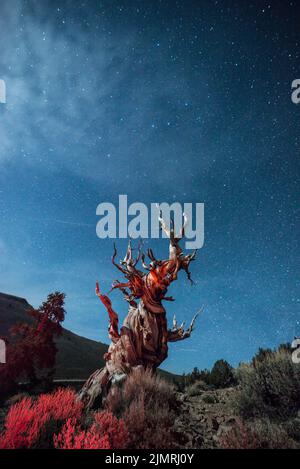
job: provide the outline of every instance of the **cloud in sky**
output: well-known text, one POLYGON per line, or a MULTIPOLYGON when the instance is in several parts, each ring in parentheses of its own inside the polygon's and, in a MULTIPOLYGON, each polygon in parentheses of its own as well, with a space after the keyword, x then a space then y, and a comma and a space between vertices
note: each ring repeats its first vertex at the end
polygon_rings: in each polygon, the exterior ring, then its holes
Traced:
MULTIPOLYGON (((172 68, 161 61, 163 54, 150 50, 146 53, 142 42, 136 31, 128 29, 114 30, 108 37, 105 25, 91 41, 90 30, 82 27, 79 20, 70 21, 67 10, 62 12, 35 1, 30 11, 22 1, 14 1, 14 9, 11 2, 4 2, 1 28, 4 41, 0 64, 3 76, 7 84, 7 103, 5 112, 2 117, 0 159, 1 163, 13 159, 22 164, 38 166, 47 159, 46 171, 56 171, 64 168, 83 177, 93 178, 99 181, 117 177, 117 171, 113 176, 109 171, 113 159, 116 168, 132 158, 135 162, 134 175, 143 169, 138 163, 138 156, 148 151, 146 146, 153 137, 154 129, 162 123, 167 126, 170 115, 176 121, 176 109, 181 109, 184 102, 190 102, 191 98, 187 78, 176 66, 172 68), (136 73, 132 73, 132 62, 135 63, 136 73), (104 163, 100 167, 99 159, 104 163), (16 141, 21 142, 16 148, 16 141)), ((157 152, 165 152, 161 147, 155 149, 152 158, 157 159, 157 152)))
POLYGON ((128 47, 127 41, 115 39, 109 50, 100 41, 90 45, 88 52, 85 40, 86 34, 67 22, 59 30, 59 21, 55 14, 41 22, 42 4, 35 3, 33 12, 27 13, 23 2, 16 2, 13 10, 10 2, 6 2, 6 12, 2 17, 2 29, 5 40, 1 62, 8 89, 7 111, 4 117, 3 135, 12 135, 1 149, 2 159, 6 154, 16 156, 13 136, 17 134, 23 143, 22 153, 27 156, 27 162, 31 165, 38 156, 33 151, 36 142, 42 140, 46 151, 53 152, 52 157, 58 160, 64 155, 64 165, 66 157, 64 147, 71 141, 79 145, 87 126, 92 125, 103 126, 107 112, 107 104, 97 105, 100 100, 109 98, 120 79, 117 73, 108 72, 109 66, 119 57, 120 69, 128 47), (18 122, 14 120, 18 114, 18 122))

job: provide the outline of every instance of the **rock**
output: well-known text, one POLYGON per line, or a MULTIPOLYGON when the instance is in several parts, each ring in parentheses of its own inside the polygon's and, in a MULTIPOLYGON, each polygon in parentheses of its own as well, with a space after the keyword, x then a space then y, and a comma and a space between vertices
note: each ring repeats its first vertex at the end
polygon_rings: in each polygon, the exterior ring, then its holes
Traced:
POLYGON ((196 436, 193 439, 193 447, 196 448, 200 448, 203 444, 205 440, 204 439, 203 435, 200 434, 196 436))
POLYGON ((219 446, 219 438, 222 433, 226 432, 236 424, 237 418, 233 415, 229 401, 235 388, 223 390, 213 390, 205 391, 202 395, 186 397, 185 393, 180 393, 180 401, 183 402, 181 411, 177 418, 175 425, 176 431, 187 434, 187 442, 181 441, 181 448, 215 448, 219 446), (210 395, 209 399, 210 403, 203 402, 203 396, 210 395))

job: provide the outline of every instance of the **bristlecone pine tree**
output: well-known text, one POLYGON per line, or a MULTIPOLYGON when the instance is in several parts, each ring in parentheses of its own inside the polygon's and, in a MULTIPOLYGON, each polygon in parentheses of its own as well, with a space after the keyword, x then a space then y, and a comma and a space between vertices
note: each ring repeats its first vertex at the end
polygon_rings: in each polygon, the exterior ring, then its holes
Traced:
POLYGON ((47 378, 51 380, 54 370, 57 349, 54 338, 62 333, 62 328, 61 324, 65 319, 64 301, 65 295, 59 292, 55 292, 48 295, 47 299, 38 309, 28 310, 28 314, 33 320, 29 323, 19 323, 13 326, 10 330, 11 336, 7 343, 7 361, 5 365, 0 368, 0 399, 4 397, 16 387, 17 382, 20 378, 29 380, 32 385, 37 384, 41 371, 47 370, 47 378))
POLYGON ((184 255, 179 245, 179 241, 184 235, 187 219, 184 214, 184 223, 177 237, 174 228, 174 223, 171 219, 171 225, 169 229, 160 214, 159 219, 162 228, 169 239, 169 258, 165 260, 157 260, 151 249, 148 250, 149 264, 145 263, 145 256, 141 252, 141 245, 139 245, 137 257, 133 259, 131 243, 129 242, 125 258, 118 265, 115 261, 117 252, 115 247, 112 262, 126 278, 125 282, 114 281, 111 291, 119 288, 129 305, 129 311, 119 332, 118 325, 118 314, 113 310, 111 302, 108 296, 100 293, 99 284, 96 282, 96 294, 107 310, 109 317, 109 337, 111 341, 108 351, 105 355, 106 366, 94 372, 87 381, 80 392, 79 397, 88 408, 95 407, 101 404, 111 386, 124 380, 131 370, 137 367, 154 370, 165 360, 168 354, 168 342, 172 342, 186 339, 191 335, 197 314, 193 318, 188 329, 184 330, 184 323, 178 326, 175 315, 173 321, 173 327, 168 329, 166 314, 162 301, 173 301, 172 297, 166 296, 169 285, 176 279, 179 271, 184 269, 188 278, 192 282, 189 270, 189 263, 195 259, 196 251, 188 255, 184 255), (137 265, 140 260, 144 271, 138 270, 137 265))

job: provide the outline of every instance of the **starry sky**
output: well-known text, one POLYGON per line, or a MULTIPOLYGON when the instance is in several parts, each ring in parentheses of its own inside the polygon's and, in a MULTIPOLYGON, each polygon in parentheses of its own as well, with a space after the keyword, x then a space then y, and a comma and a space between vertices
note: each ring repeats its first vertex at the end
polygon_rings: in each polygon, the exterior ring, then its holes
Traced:
MULTIPOLYGON (((128 194, 128 202, 205 202, 205 243, 191 269, 196 285, 191 286, 183 273, 169 291, 177 300, 166 304, 169 320, 175 312, 178 319, 188 321, 203 304, 204 309, 191 339, 171 345, 169 357, 162 367, 173 372, 188 372, 194 367, 210 367, 220 357, 234 365, 250 359, 258 347, 274 347, 300 334, 299 293, 299 168, 300 106, 291 102, 291 82, 300 77, 299 2, 275 1, 114 1, 0 0, 0 77, 6 81, 7 101, 0 109, 0 291, 24 297, 37 307, 48 293, 57 289, 66 293, 67 316, 65 326, 78 334, 108 343, 106 312, 94 294, 95 279, 99 279, 103 292, 108 291, 113 280, 120 277, 110 261, 114 242, 96 237, 96 207, 101 202, 118 203, 118 194, 128 194)), ((166 240, 145 241, 145 247, 151 246, 158 257, 167 257, 168 245, 166 240)), ((128 308, 119 292, 113 292, 113 304, 123 320, 128 308)), ((124 254, 126 240, 117 240, 120 257, 124 254)))

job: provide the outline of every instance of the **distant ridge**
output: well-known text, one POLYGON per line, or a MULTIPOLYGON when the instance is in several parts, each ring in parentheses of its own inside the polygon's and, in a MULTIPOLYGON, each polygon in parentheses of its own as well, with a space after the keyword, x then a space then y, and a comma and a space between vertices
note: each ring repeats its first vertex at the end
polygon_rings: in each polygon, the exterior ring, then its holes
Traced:
MULTIPOLYGON (((104 365, 103 355, 109 347, 105 344, 82 337, 64 328, 63 333, 57 340, 58 351, 55 378, 60 379, 87 379, 92 372, 104 365)), ((31 318, 26 312, 33 308, 26 299, 4 293, 0 293, 0 336, 7 336, 10 328, 15 324, 19 322, 29 322, 31 318)))

